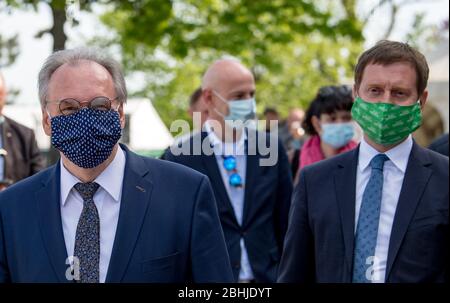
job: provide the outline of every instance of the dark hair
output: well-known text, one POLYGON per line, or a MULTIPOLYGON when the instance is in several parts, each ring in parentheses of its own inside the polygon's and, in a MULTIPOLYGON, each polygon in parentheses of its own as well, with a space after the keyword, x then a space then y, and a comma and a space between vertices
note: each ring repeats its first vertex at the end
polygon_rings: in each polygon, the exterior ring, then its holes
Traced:
POLYGON ((202 89, 203 88, 199 87, 192 93, 190 97, 189 106, 192 107, 198 102, 202 94, 202 89))
POLYGON ((263 115, 265 115, 269 113, 278 115, 278 111, 274 108, 270 107, 266 107, 264 110, 263 115))
POLYGON ((365 67, 370 64, 390 65, 394 63, 403 62, 410 63, 416 71, 416 79, 417 92, 420 97, 427 86, 429 72, 429 68, 425 57, 417 50, 405 43, 385 40, 381 40, 375 46, 364 52, 359 58, 355 70, 355 85, 357 89, 360 86, 365 67))
POLYGON ((340 86, 325 86, 320 88, 316 96, 312 101, 310 105, 305 114, 305 118, 302 124, 302 126, 306 133, 312 136, 317 134, 317 133, 313 126, 311 121, 313 116, 320 118, 321 114, 331 114, 337 111, 342 110, 347 111, 351 111, 353 103, 353 99, 351 89, 347 86, 344 85, 340 86))

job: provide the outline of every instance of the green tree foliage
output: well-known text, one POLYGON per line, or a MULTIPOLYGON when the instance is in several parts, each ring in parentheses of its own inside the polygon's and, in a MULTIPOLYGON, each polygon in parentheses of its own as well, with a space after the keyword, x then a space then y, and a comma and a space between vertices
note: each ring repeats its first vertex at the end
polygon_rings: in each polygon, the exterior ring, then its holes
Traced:
MULTIPOLYGON (((200 85, 201 75, 210 63, 224 55, 231 55, 239 58, 254 71, 257 81, 259 111, 266 105, 277 106, 284 115, 290 107, 299 106, 305 107, 319 86, 326 84, 335 84, 350 76, 357 54, 360 50, 362 42, 361 25, 355 14, 356 0, 329 1, 295 0, 145 0, 124 1, 105 0, 96 1, 108 9, 101 19, 116 34, 113 40, 95 37, 96 46, 119 47, 123 64, 127 73, 134 79, 133 74, 144 75, 145 81, 131 91, 133 95, 150 97, 167 126, 175 119, 187 117, 186 110, 190 93, 200 85)), ((80 10, 89 11, 94 0, 6 0, 6 8, 11 9, 36 9, 40 3, 48 5, 52 13, 52 28, 37 29, 36 38, 46 34, 52 34, 54 50, 64 48, 67 37, 64 32, 64 25, 75 26, 79 23, 67 13, 67 6, 77 4, 80 10)))
MULTIPOLYGON (((69 15, 67 9, 69 5, 77 4, 80 10, 89 11, 94 0, 16 0, 7 0, 0 3, 0 11, 4 10, 9 11, 16 9, 28 10, 31 9, 37 12, 39 4, 47 4, 51 12, 52 20, 52 26, 48 28, 38 29, 35 36, 38 39, 47 34, 51 34, 53 43, 52 49, 55 51, 65 49, 67 39, 68 39, 64 29, 65 26, 78 26, 78 20, 69 15)), ((47 164, 54 164, 59 158, 59 152, 51 145, 47 158, 47 164)), ((18 91, 14 90, 10 90, 9 94, 10 98, 18 94, 18 91)), ((0 35, 0 53, 2 52, 1 37, 0 35)))
POLYGON ((5 37, 0 34, 0 68, 8 66, 12 64, 13 64, 19 53, 18 40, 17 42, 18 36, 16 35, 9 37, 5 37))
POLYGON ((444 40, 448 40, 448 19, 443 21, 440 25, 436 24, 426 24, 424 21, 425 17, 425 13, 419 13, 414 16, 414 21, 412 27, 410 31, 406 36, 406 40, 413 46, 417 48, 426 53, 432 51, 435 46, 439 43, 444 40))
MULTIPOLYGON (((52 17, 52 26, 49 28, 41 29, 36 32, 36 38, 40 38, 46 34, 50 34, 53 39, 53 51, 64 49, 67 40, 67 36, 64 30, 64 25, 74 26, 78 26, 78 20, 69 16, 67 10, 68 6, 76 4, 80 10, 90 11, 92 3, 96 0, 6 0, 3 4, 4 7, 0 6, 0 9, 7 10, 20 9, 25 10, 32 9, 37 12, 39 3, 46 4, 50 9, 52 17)), ((110 0, 106 0, 104 1, 98 1, 106 3, 111 1, 110 0)))
POLYGON ((102 16, 102 21, 116 33, 115 41, 103 41, 104 47, 108 44, 119 45, 125 70, 131 75, 137 73, 145 76, 145 81, 132 93, 150 98, 167 126, 175 119, 187 117, 185 113, 190 93, 200 85, 202 72, 215 60, 225 55, 236 56, 254 71, 257 82, 257 97, 260 112, 265 105, 277 106, 284 115, 290 107, 299 106, 305 107, 314 95, 319 86, 326 84, 335 84, 350 76, 358 53, 361 49, 362 41, 361 26, 355 15, 355 1, 347 1, 265 0, 143 0, 111 2, 109 11, 102 16))
MULTIPOLYGON (((16 59, 19 53, 18 40, 17 42, 18 37, 17 34, 10 37, 5 37, 0 34, 0 73, 3 68, 12 65, 16 59)), ((8 87, 7 103, 12 103, 20 92, 19 90, 13 87, 8 87)))

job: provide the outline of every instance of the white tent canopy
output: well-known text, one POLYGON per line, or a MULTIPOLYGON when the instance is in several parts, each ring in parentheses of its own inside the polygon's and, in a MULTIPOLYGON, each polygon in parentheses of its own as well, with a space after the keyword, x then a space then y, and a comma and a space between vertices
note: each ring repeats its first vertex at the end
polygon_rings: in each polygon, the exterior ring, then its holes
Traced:
POLYGON ((130 140, 129 145, 134 150, 162 150, 171 145, 173 141, 173 138, 149 99, 130 99, 125 106, 125 114, 130 116, 130 140))

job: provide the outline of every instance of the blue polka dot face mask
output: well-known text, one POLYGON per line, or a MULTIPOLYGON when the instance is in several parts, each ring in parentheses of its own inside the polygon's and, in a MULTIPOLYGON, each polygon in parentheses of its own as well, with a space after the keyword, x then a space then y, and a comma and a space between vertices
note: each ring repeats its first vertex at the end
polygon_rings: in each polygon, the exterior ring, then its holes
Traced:
POLYGON ((76 113, 69 115, 63 115, 51 117, 51 142, 53 146, 64 154, 71 162, 80 167, 85 168, 93 168, 104 162, 111 154, 114 147, 120 138, 122 130, 121 127, 119 114, 116 110, 103 111, 87 108, 83 108, 76 113))

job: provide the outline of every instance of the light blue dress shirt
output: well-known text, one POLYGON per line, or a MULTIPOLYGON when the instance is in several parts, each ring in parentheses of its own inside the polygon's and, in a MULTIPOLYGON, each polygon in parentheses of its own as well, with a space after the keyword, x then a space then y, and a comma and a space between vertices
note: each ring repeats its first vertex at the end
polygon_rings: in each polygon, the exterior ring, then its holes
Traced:
MULTIPOLYGON (((113 247, 118 221, 120 209, 123 182, 126 158, 124 152, 119 146, 114 159, 109 165, 94 181, 100 185, 93 198, 95 204, 97 208, 100 220, 100 265, 99 280, 102 284, 105 282, 113 247)), ((74 250, 76 231, 78 223, 83 207, 83 199, 73 187, 77 183, 81 181, 69 172, 64 166, 61 160, 61 214, 64 237, 68 256, 73 256, 74 250)))
MULTIPOLYGON (((383 174, 383 187, 377 240, 375 250, 375 256, 373 266, 373 283, 385 283, 385 277, 390 238, 396 210, 410 153, 413 145, 411 134, 407 139, 395 147, 384 153, 390 159, 384 163, 383 174)), ((370 177, 371 171, 369 164, 373 157, 380 153, 367 143, 363 137, 360 145, 356 181, 356 196, 355 219, 355 233, 356 229, 364 191, 370 177)))
MULTIPOLYGON (((206 121, 205 128, 208 133, 208 138, 213 148, 217 163, 218 166, 221 173, 222 179, 230 200, 238 223, 242 226, 243 220, 243 214, 245 198, 245 188, 246 166, 247 160, 245 150, 245 145, 246 135, 244 131, 237 142, 224 142, 218 138, 212 130, 210 125, 206 121), (222 155, 227 156, 234 156, 236 160, 236 168, 238 173, 244 181, 244 185, 241 189, 229 185, 229 174, 223 165, 223 159, 222 155)), ((254 277, 249 260, 247 251, 245 246, 245 242, 242 237, 240 241, 241 253, 241 264, 239 276, 239 280, 252 280, 254 277)))

